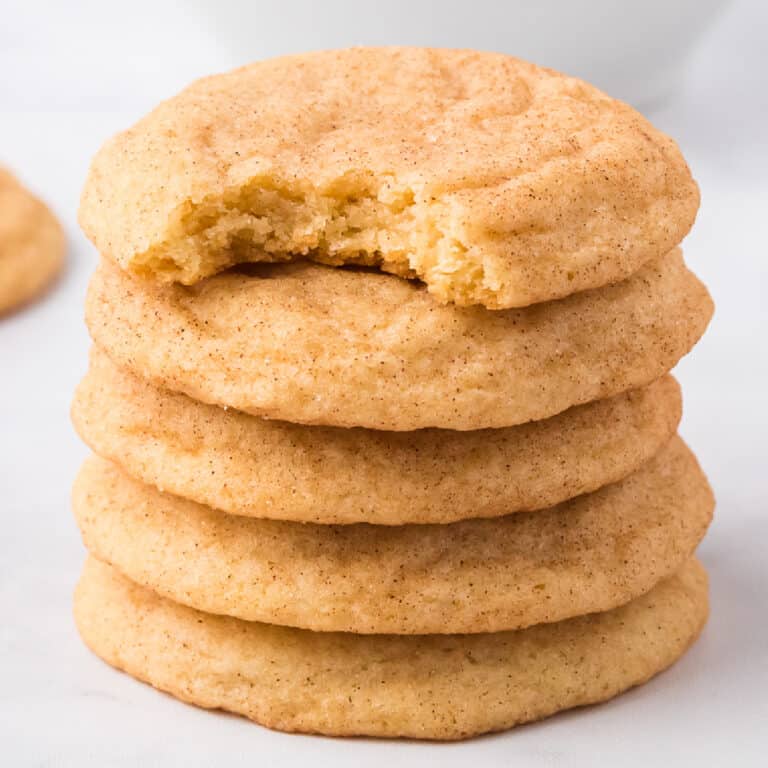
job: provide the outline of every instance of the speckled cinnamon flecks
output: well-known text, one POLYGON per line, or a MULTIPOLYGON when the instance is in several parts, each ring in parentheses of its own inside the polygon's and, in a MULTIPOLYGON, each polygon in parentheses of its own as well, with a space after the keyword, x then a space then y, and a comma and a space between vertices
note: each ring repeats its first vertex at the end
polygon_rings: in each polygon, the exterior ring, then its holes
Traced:
POLYGON ((421 287, 393 276, 300 263, 259 267, 259 276, 226 272, 190 287, 161 286, 129 275, 108 261, 103 261, 90 284, 85 315, 92 337, 116 363, 158 386, 184 393, 197 400, 291 422, 401 431, 429 427, 464 430, 509 426, 548 417, 574 406, 648 384, 672 368, 703 334, 712 312, 712 302, 704 286, 687 270, 677 250, 643 267, 627 281, 523 309, 501 311, 440 305, 421 287))
POLYGON ((463 432, 429 429, 406 433, 296 425, 208 405, 157 387, 113 364, 102 350, 94 347, 88 373, 77 389, 71 413, 78 432, 96 453, 121 465, 128 474, 172 493, 227 512, 246 516, 331 524, 364 522, 388 525, 411 523, 447 523, 474 517, 490 517, 549 506, 624 478, 657 452, 674 434, 682 412, 679 386, 669 375, 646 387, 572 409, 549 419, 509 428, 463 432))
POLYGON ((94 160, 82 197, 80 223, 101 252, 135 273, 191 284, 235 263, 312 258, 334 264, 353 262, 377 265, 401 275, 420 277, 439 300, 498 308, 525 306, 620 280, 677 245, 691 227, 699 203, 698 190, 676 145, 634 110, 583 82, 502 54, 443 49, 367 48, 312 53, 265 61, 196 82, 104 146, 94 160))
POLYGON ((695 559, 643 596, 615 610, 513 632, 472 635, 410 636, 318 633, 209 615, 175 604, 129 581, 107 566, 90 559, 75 593, 75 617, 83 640, 108 663, 183 700, 205 707, 227 709, 275 729, 313 733, 450 740, 505 729, 564 709, 606 700, 647 680, 676 661, 697 637, 708 617, 707 575, 695 559))
POLYGON ((487 632, 528 626, 615 607, 643 593, 679 567, 691 555, 707 529, 713 509, 712 493, 694 457, 678 437, 641 469, 620 482, 548 509, 488 520, 471 520, 445 525, 374 526, 365 524, 334 526, 253 519, 230 515, 163 493, 130 478, 114 465, 94 457, 86 462, 73 491, 74 511, 89 551, 111 563, 134 580, 174 600, 208 612, 316 630, 367 633, 406 633, 487 632))

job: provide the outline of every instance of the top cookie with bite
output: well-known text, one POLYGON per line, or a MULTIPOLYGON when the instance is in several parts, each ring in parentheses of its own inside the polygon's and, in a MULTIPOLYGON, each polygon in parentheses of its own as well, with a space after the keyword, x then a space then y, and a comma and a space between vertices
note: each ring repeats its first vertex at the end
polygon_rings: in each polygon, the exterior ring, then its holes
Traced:
POLYGON ((80 223, 100 251, 132 273, 189 285, 238 263, 306 258, 332 264, 361 263, 422 280, 439 301, 498 309, 526 306, 621 280, 677 244, 690 229, 698 206, 698 189, 677 146, 633 109, 581 81, 502 54, 423 48, 357 48, 277 58, 197 81, 105 144, 94 159, 82 197, 80 223))

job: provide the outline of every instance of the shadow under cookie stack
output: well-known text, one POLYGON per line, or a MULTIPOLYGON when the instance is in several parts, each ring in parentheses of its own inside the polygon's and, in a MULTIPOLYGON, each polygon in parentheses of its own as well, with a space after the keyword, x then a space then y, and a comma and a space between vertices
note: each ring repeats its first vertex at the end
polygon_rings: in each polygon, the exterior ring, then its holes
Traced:
POLYGON ((104 146, 92 166, 82 199, 81 223, 103 257, 89 288, 85 317, 94 342, 89 371, 76 393, 72 418, 93 452, 74 485, 74 511, 90 555, 74 598, 76 619, 83 640, 108 663, 190 703, 233 711, 281 731, 453 740, 513 726, 571 707, 602 701, 647 680, 683 655, 708 616, 706 576, 693 555, 711 520, 713 497, 695 458, 676 434, 681 408, 679 387, 667 373, 703 334, 713 308, 706 289, 684 265, 678 245, 695 219, 699 192, 676 145, 630 108, 580 81, 499 54, 395 48, 336 51, 272 60, 197 82, 104 146))

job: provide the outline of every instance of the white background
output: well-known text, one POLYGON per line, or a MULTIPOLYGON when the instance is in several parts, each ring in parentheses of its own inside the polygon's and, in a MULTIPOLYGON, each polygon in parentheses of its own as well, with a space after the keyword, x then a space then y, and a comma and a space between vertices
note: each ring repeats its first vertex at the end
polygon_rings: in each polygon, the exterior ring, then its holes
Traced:
MULTIPOLYGON (((73 388, 85 369, 88 341, 82 321, 82 299, 97 256, 76 228, 76 205, 89 158, 102 141, 196 76, 294 47, 290 34, 297 3, 270 4, 272 28, 261 25, 258 11, 243 15, 240 37, 231 37, 238 4, 221 3, 222 17, 212 24, 204 3, 47 3, 2 1, 0 8, 0 158, 51 204, 66 225, 70 241, 68 271, 44 301, 0 322, 0 763, 5 766, 348 765, 512 765, 517 766, 766 765, 768 710, 768 466, 766 461, 768 344, 768 181, 768 15, 762 3, 736 2, 727 9, 693 52, 684 88, 670 101, 653 109, 650 117, 679 141, 700 184, 703 202, 696 226, 684 245, 689 263, 710 286, 718 309, 705 339, 677 369, 686 397, 682 431, 697 453, 718 495, 717 519, 700 551, 712 579, 712 618, 701 640, 683 661, 650 684, 603 706, 569 713, 504 734, 453 745, 327 739, 276 734, 237 718, 187 707, 108 668, 83 648, 70 617, 71 592, 84 554, 69 509, 69 486, 85 451, 69 426, 68 409, 73 388), (275 27, 275 9, 285 9, 284 27, 275 27)), ((429 31, 415 39, 404 16, 403 35, 326 37, 312 47, 341 42, 429 42, 429 31)))

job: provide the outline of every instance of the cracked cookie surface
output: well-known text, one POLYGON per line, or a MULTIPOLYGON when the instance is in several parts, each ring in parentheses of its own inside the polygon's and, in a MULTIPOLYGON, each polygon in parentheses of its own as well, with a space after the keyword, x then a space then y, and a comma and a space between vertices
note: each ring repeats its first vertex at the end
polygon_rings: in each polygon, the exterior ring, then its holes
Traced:
POLYGON ((104 459, 88 459, 72 491, 74 511, 87 549, 136 581, 176 601, 212 613, 322 631, 411 634, 458 632, 486 632, 518 628, 612 608, 643 593, 677 569, 692 553, 707 529, 713 510, 712 492, 694 457, 678 437, 645 465, 622 481, 548 509, 485 520, 467 520, 446 525, 379 526, 364 524, 337 526, 263 520, 230 515, 156 490, 135 480, 104 459))
POLYGON ((114 362, 155 384, 207 403, 231 407, 260 416, 298 423, 403 431, 429 427, 462 430, 503 427, 550 417, 570 407, 646 385, 670 370, 701 336, 713 311, 708 291, 685 266, 678 250, 647 265, 622 283, 517 310, 496 311, 440 305, 425 289, 412 282, 376 272, 332 268, 306 262, 255 267, 258 275, 229 271, 192 286, 161 285, 131 276, 105 259, 92 278, 86 303, 86 319, 92 337, 114 362))
POLYGON ((191 284, 236 263, 311 258, 332 264, 371 264, 401 275, 421 278, 438 300, 497 309, 524 306, 619 281, 678 244, 692 225, 698 205, 698 189, 677 146, 634 110, 583 82, 502 54, 443 49, 357 48, 272 59, 196 82, 107 143, 95 157, 82 197, 80 223, 101 252, 135 273, 191 284))
POLYGON ((474 635, 402 636, 311 632, 205 614, 176 604, 126 579, 93 558, 88 559, 75 594, 75 621, 86 644, 108 663, 189 703, 236 712, 273 729, 312 733, 431 739, 460 739, 546 717, 559 710, 604 701, 662 671, 682 655, 700 633, 708 614, 707 575, 694 558, 648 593, 617 609, 513 632, 474 635))
POLYGON ((96 453, 115 462, 143 482, 226 512, 253 517, 321 523, 447 523, 474 517, 492 517, 549 506, 624 478, 655 454, 675 433, 681 414, 680 388, 670 375, 648 386, 572 409, 549 419, 504 429, 462 432, 432 429, 403 432, 296 425, 208 405, 158 387, 114 365, 103 351, 94 346, 89 372, 78 387, 72 409, 73 422, 81 436, 96 453))

